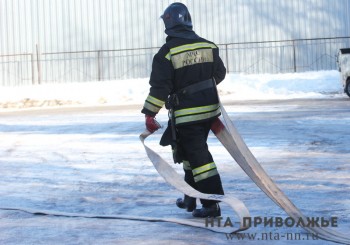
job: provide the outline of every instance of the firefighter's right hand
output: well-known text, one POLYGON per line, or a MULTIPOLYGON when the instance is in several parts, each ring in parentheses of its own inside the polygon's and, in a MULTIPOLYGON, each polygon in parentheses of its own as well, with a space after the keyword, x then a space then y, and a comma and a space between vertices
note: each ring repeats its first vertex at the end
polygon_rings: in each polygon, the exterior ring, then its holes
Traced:
POLYGON ((149 115, 145 115, 145 124, 147 129, 150 133, 154 133, 156 131, 160 128, 161 128, 161 125, 156 121, 155 117, 153 117, 149 115))

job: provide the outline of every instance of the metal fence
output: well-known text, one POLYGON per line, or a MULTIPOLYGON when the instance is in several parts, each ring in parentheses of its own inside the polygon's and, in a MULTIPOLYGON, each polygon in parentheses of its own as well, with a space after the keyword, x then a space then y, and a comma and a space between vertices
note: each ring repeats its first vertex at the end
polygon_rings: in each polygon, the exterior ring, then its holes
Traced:
MULTIPOLYGON (((35 84, 76 82, 114 80, 149 77, 151 71, 152 59, 159 48, 126 49, 116 50, 103 50, 68 52, 50 53, 41 53, 38 46, 36 52, 29 54, 17 54, 0 56, 0 86, 19 86, 35 84)), ((350 37, 335 37, 333 38, 305 39, 264 42, 233 43, 225 44, 219 44, 221 56, 229 73, 278 73, 328 70, 337 69, 336 56, 340 48, 350 47, 350 37)))
POLYGON ((303 72, 308 71, 330 70, 337 69, 336 57, 340 48, 346 47, 350 47, 350 37, 336 37, 332 38, 304 39, 265 42, 235 43, 230 44, 220 45, 221 51, 221 56, 224 60, 228 73, 249 73, 247 74, 272 73, 303 72))

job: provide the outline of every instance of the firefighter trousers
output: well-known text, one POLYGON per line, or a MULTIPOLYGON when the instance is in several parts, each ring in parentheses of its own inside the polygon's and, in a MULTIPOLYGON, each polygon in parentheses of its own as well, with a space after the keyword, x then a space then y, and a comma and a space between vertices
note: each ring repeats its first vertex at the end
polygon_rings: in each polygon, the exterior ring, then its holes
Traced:
MULTIPOLYGON (((181 126, 177 126, 178 146, 181 150, 183 158, 183 164, 185 175, 184 179, 193 188, 203 193, 210 194, 218 194, 223 195, 224 193, 220 176, 218 172, 214 161, 210 152, 209 153, 207 142, 208 136, 212 122, 212 120, 205 122, 181 126)), ((203 207, 207 207, 218 202, 217 201, 200 199, 203 207)))

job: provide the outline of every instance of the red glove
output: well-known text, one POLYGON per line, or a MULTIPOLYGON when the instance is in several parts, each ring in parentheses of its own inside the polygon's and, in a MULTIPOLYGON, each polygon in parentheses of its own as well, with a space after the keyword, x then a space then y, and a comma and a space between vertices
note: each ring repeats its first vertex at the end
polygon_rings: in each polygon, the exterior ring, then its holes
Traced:
POLYGON ((219 118, 216 118, 213 122, 211 126, 211 129, 215 135, 216 134, 219 133, 221 130, 225 128, 224 124, 222 122, 219 118))
POLYGON ((160 127, 161 129, 161 125, 157 122, 155 118, 149 115, 145 115, 145 123, 146 127, 149 132, 153 133, 159 129, 160 127))

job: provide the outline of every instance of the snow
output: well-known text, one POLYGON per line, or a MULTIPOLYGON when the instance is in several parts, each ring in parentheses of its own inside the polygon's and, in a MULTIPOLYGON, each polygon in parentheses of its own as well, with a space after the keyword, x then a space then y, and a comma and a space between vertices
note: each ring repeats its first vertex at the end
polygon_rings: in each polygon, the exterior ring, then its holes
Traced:
MULTIPOLYGON (((149 88, 147 79, 47 85, 0 89, 0 174, 0 244, 228 244, 235 242, 242 244, 301 244, 300 241, 289 241, 281 237, 277 240, 247 241, 228 240, 225 235, 211 232, 204 229, 194 228, 168 223, 105 219, 73 218, 35 215, 19 211, 2 210, 2 208, 19 208, 84 214, 127 215, 154 217, 173 217, 190 218, 190 214, 176 208, 173 202, 182 195, 166 183, 155 170, 146 155, 138 136, 144 130, 144 120, 140 110, 149 88)), ((350 229, 350 174, 348 141, 350 119, 349 98, 343 93, 338 71, 323 71, 291 74, 267 74, 253 75, 231 74, 218 87, 226 109, 247 144, 269 175, 305 215, 312 217, 338 217, 338 227, 332 229, 347 234, 350 229)), ((211 134, 208 143, 221 175, 226 195, 234 195, 245 203, 253 217, 286 217, 284 211, 278 207, 252 182, 211 134)), ((265 232, 282 235, 288 232, 306 234, 301 228, 251 227, 247 232, 260 235, 265 232)), ((163 129, 146 139, 148 144, 171 163, 170 149, 157 145, 163 129)), ((303 240, 302 244, 334 244, 323 240, 303 240)), ((168 118, 164 108, 157 118, 164 126, 168 118)), ((223 204, 223 217, 236 218, 223 204)), ((173 165, 178 172, 182 173, 181 165, 173 165)))
MULTIPOLYGON (((2 87, 0 91, 0 108, 11 109, 39 107, 51 107, 67 105, 80 105, 84 106, 99 105, 118 105, 143 104, 145 97, 148 93, 149 89, 148 78, 143 79, 137 79, 113 81, 106 81, 78 83, 65 83, 47 84, 18 87, 2 87)), ((259 74, 255 75, 233 74, 227 75, 226 79, 218 88, 223 101, 240 100, 268 100, 272 99, 315 98, 334 96, 342 94, 342 88, 339 71, 323 71, 319 72, 294 73, 284 74, 259 74)))

